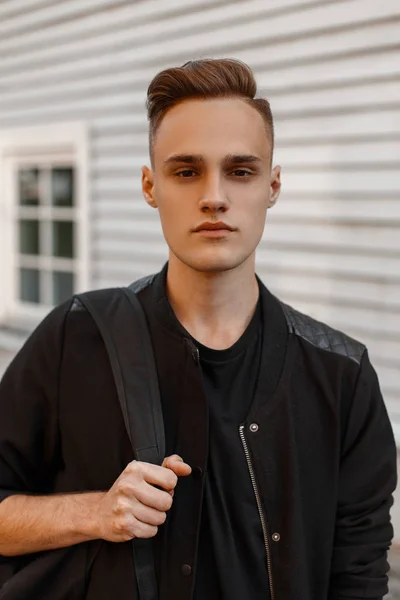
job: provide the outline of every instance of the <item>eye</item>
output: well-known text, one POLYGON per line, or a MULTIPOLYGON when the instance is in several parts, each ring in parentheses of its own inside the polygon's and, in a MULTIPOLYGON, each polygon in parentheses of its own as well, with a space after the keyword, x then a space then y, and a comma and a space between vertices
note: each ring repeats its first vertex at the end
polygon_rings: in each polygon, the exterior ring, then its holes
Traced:
POLYGON ((196 173, 191 169, 184 169, 175 173, 176 176, 182 178, 188 178, 192 177, 193 173, 194 174, 196 173))
POLYGON ((237 169, 232 172, 233 176, 234 175, 241 178, 251 176, 252 174, 252 172, 248 170, 244 169, 237 169))

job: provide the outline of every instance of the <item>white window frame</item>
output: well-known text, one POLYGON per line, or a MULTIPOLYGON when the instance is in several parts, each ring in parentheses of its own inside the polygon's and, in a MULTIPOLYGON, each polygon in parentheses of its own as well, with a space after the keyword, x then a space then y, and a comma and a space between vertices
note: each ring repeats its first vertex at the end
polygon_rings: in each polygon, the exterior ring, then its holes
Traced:
POLYGON ((30 127, 24 128, 0 129, 0 325, 21 328, 33 328, 53 307, 49 305, 35 305, 21 302, 18 298, 18 287, 16 278, 18 254, 15 223, 17 211, 17 195, 15 174, 19 164, 37 161, 38 164, 71 162, 75 171, 75 187, 76 199, 73 211, 76 228, 75 240, 76 254, 74 261, 75 291, 80 292, 90 288, 89 263, 90 254, 89 207, 89 165, 87 124, 80 122, 72 122, 30 127))

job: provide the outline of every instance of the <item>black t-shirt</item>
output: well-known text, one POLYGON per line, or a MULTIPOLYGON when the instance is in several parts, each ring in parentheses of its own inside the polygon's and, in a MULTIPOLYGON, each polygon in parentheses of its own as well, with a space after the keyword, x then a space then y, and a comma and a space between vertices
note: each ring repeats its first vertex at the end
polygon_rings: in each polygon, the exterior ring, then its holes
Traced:
POLYGON ((194 600, 265 600, 269 593, 267 564, 261 524, 253 489, 238 429, 245 419, 251 407, 258 375, 262 340, 262 320, 261 303, 259 302, 253 318, 245 332, 233 346, 225 350, 215 350, 208 348, 193 340, 199 349, 202 374, 206 396, 209 406, 210 429, 208 466, 206 476, 199 544, 194 600))

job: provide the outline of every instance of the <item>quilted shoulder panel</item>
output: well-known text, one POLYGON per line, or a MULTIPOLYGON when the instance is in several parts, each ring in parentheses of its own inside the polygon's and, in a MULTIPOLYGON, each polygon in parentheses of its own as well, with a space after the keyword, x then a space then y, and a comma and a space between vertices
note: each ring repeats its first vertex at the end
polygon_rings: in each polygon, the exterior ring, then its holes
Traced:
POLYGON ((316 320, 311 317, 299 312, 288 305, 281 303, 287 321, 290 332, 303 338, 318 348, 346 356, 351 359, 360 364, 364 352, 366 348, 364 345, 341 332, 332 328, 325 324, 316 320))
POLYGON ((147 276, 146 276, 134 282, 128 286, 134 293, 138 293, 145 288, 152 284, 153 281, 156 276, 155 274, 147 276))

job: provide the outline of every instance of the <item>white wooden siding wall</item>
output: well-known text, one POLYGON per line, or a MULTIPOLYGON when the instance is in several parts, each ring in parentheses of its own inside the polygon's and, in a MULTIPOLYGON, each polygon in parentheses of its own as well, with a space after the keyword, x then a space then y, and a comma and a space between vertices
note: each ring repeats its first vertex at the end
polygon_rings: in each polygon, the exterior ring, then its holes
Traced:
POLYGON ((156 213, 146 206, 140 195, 140 165, 147 160, 147 126, 144 109, 145 91, 151 77, 162 68, 203 56, 233 56, 247 61, 256 71, 261 93, 269 96, 276 121, 276 160, 283 165, 283 192, 279 205, 272 211, 258 257, 258 271, 273 291, 295 306, 343 329, 367 343, 377 369, 394 423, 400 422, 400 2, 396 0, 184 0, 68 0, 13 0, 0 2, 0 127, 87 119, 91 134, 92 278, 94 288, 122 283, 158 269, 167 256, 156 213))

